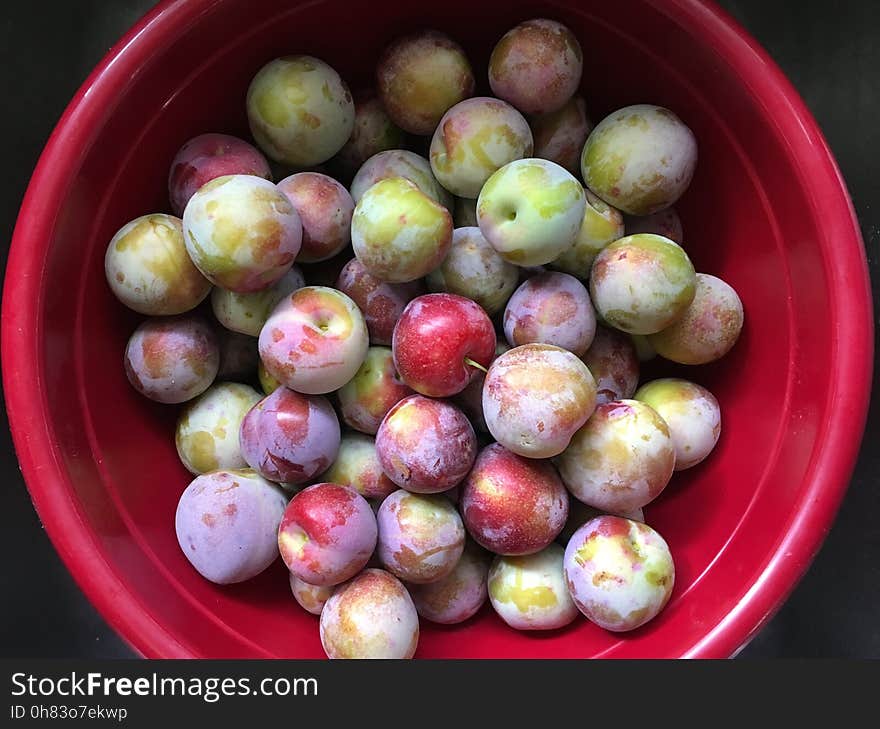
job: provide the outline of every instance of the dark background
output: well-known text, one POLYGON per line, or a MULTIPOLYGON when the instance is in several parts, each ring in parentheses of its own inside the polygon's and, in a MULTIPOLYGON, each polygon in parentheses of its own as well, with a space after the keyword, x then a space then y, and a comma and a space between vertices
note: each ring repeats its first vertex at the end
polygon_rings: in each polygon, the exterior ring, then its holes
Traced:
MULTIPOLYGON (((765 46, 800 91, 825 132, 845 176, 859 216, 874 282, 880 273, 880 3, 873 0, 809 1, 725 0, 721 3, 765 46)), ((17 212, 33 167, 50 132, 73 93, 116 39, 150 7, 153 0, 46 0, 4 3, 0 15, 0 140, 0 191, 0 229, 4 230, 2 269, 17 212)), ((810 570, 780 611, 742 652, 740 657, 880 657, 880 500, 876 491, 880 467, 880 452, 871 448, 880 433, 880 405, 875 397, 855 474, 833 529, 810 570)), ((56 555, 33 510, 13 453, 4 411, 0 439, 0 556, 0 657, 130 657, 132 652, 88 603, 56 555)), ((880 304, 875 286, 874 305, 880 304)))

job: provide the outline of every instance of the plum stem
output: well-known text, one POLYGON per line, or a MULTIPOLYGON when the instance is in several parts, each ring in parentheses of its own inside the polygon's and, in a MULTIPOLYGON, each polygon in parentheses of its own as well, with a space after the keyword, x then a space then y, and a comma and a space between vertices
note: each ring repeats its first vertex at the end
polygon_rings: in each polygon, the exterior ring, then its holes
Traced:
POLYGON ((488 370, 483 366, 477 362, 466 356, 464 359, 465 364, 472 366, 480 370, 484 373, 488 373, 488 370))

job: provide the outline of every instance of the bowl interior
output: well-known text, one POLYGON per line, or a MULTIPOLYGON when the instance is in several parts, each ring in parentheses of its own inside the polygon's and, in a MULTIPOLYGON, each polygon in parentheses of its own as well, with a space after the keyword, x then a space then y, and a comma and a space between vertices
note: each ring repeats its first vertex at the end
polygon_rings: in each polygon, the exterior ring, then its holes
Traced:
MULTIPOLYGON (((54 456, 70 477, 67 499, 92 536, 78 559, 106 565, 141 611, 137 629, 105 599, 103 609, 128 640, 148 655, 323 657, 316 620, 293 602, 281 560, 257 579, 239 586, 219 588, 198 577, 176 545, 173 517, 177 499, 191 478, 177 459, 172 439, 177 409, 152 404, 136 394, 124 378, 123 347, 139 318, 115 302, 103 278, 103 255, 108 240, 121 225, 137 215, 168 210, 166 175, 175 150, 190 137, 209 130, 247 136, 243 99, 250 78, 263 63, 281 54, 309 53, 329 61, 356 90, 367 86, 381 46, 401 32, 429 26, 446 31, 466 47, 484 91, 488 53, 504 31, 526 17, 550 16, 571 26, 586 53, 582 89, 594 122, 616 107, 645 101, 673 108, 695 132, 701 152, 696 177, 678 207, 685 227, 685 246, 697 269, 720 276, 735 286, 743 299, 747 322, 738 345, 722 362, 684 372, 717 395, 723 410, 723 432, 715 453, 702 465, 677 475, 660 499, 647 508, 648 521, 669 541, 677 566, 674 598, 658 619, 624 636, 607 633, 584 620, 546 634, 521 634, 505 627, 489 607, 464 625, 444 629, 423 621, 418 656, 671 656, 695 652, 760 584, 770 559, 796 526, 809 491, 808 469, 820 441, 835 385, 831 341, 838 312, 829 292, 827 242, 816 206, 771 111, 701 30, 695 3, 619 0, 609 3, 446 0, 442 3, 377 4, 360 0, 287 3, 266 0, 198 1, 171 5, 122 51, 122 60, 148 37, 162 37, 101 110, 94 112, 54 222, 43 273, 39 339, 43 408, 57 446, 54 456)), ((731 653, 757 624, 756 620, 708 652, 731 653)), ((684 370, 654 365, 656 373, 684 370)))

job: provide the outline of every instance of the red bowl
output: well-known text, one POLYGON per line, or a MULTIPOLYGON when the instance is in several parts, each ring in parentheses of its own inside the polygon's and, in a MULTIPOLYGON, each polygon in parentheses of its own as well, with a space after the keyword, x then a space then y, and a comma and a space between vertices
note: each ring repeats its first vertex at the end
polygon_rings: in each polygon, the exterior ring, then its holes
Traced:
POLYGON ((249 584, 220 588, 198 577, 177 546, 173 527, 176 502, 189 479, 172 446, 176 409, 152 404, 133 392, 123 373, 121 352, 138 319, 114 300, 104 280, 102 260, 107 241, 122 224, 140 214, 167 210, 166 173, 177 147, 199 132, 218 131, 245 134, 244 95, 249 80, 263 63, 278 55, 303 52, 325 58, 356 88, 366 83, 381 46, 401 32, 423 27, 444 29, 464 45, 483 80, 489 50, 505 30, 527 17, 552 16, 574 28, 585 51, 584 91, 594 120, 622 105, 648 101, 675 109, 695 132, 701 149, 697 174, 679 207, 695 266, 730 281, 743 298, 747 321, 738 346, 722 361, 689 374, 716 393, 724 412, 724 433, 711 459, 676 477, 648 518, 667 539, 675 556, 678 577, 671 602, 658 618, 632 634, 609 634, 584 620, 544 635, 510 631, 488 608, 463 626, 443 629, 424 622, 419 657, 721 657, 733 655, 776 610, 808 566, 829 529, 851 473, 866 418, 873 353, 871 302, 863 245, 843 181, 816 123, 791 85, 759 46, 718 7, 694 0, 628 0, 586 4, 576 0, 375 4, 367 1, 179 0, 160 4, 114 47, 73 99, 47 145, 22 205, 9 260, 3 304, 3 379, 16 449, 35 505, 56 548, 87 595, 120 634, 147 657, 322 657, 316 620, 294 605, 281 561, 249 584))

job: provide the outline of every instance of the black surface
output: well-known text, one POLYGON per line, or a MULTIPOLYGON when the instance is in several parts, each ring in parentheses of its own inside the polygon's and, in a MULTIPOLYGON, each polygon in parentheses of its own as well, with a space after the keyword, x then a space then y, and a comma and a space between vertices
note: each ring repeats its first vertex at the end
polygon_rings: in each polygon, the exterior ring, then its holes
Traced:
MULTIPOLYGON (((770 0, 727 0, 723 3, 767 48, 800 91, 822 127, 844 173, 860 219, 877 296, 880 227, 880 4, 873 0, 829 2, 774 2, 770 0)), ((154 3, 149 0, 46 0, 39 2, 3 3, 0 13, 0 71, 3 93, 0 126, 3 133, 0 214, 5 235, 3 265, 17 210, 35 162, 55 122, 80 83, 117 38, 154 3)), ((880 657, 880 633, 877 616, 880 605, 880 499, 876 490, 880 469, 880 453, 872 446, 880 434, 880 407, 875 397, 856 473, 831 533, 803 581, 775 617, 740 655, 744 657, 880 657)), ((0 657, 124 657, 133 655, 85 599, 52 548, 32 508, 13 453, 4 411, 0 463, 4 493, 0 508, 0 657)))

